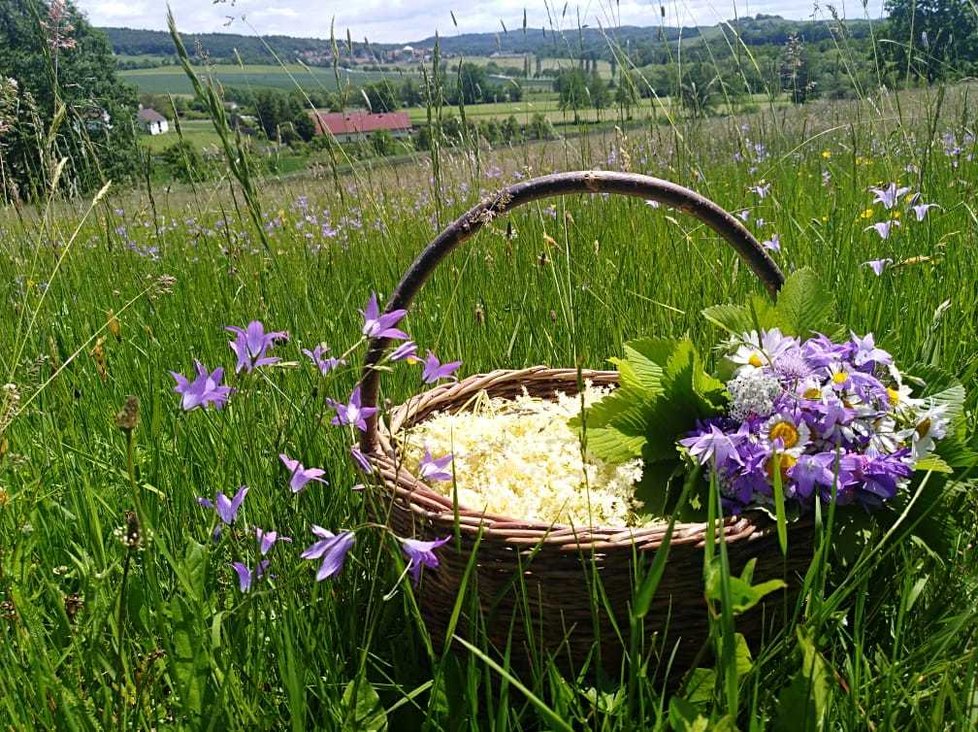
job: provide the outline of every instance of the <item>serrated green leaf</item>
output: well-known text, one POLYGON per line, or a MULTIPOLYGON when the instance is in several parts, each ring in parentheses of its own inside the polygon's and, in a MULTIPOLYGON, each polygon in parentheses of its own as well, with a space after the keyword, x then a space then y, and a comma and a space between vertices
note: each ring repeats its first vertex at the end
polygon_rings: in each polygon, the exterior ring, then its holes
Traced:
POLYGON ((934 453, 917 461, 914 467, 919 471, 931 471, 949 474, 954 472, 952 467, 940 457, 934 453))
POLYGON ((708 321, 732 334, 740 334, 754 329, 754 323, 749 309, 743 305, 724 304, 706 308, 700 312, 708 321))
POLYGON ((774 312, 777 322, 774 324, 787 334, 806 337, 813 332, 825 332, 831 322, 835 307, 835 301, 830 291, 821 284, 813 270, 809 268, 802 268, 788 276, 779 294, 774 312))
POLYGON ((629 436, 612 427, 587 428, 587 449, 589 453, 607 462, 614 464, 619 464, 640 457, 647 439, 643 436, 629 436))

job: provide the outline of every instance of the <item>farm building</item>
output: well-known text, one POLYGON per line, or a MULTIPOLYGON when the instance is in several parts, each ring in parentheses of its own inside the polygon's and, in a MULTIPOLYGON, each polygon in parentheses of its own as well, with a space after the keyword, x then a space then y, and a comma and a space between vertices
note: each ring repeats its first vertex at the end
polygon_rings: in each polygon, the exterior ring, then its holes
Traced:
POLYGON ((411 123, 407 112, 396 112, 375 114, 366 112, 347 112, 333 113, 317 111, 311 114, 318 135, 324 134, 328 131, 340 142, 356 141, 365 139, 374 132, 386 131, 395 137, 405 137, 411 133, 411 123))
POLYGON ((151 135, 163 134, 169 132, 168 119, 152 108, 140 108, 137 114, 137 120, 139 125, 151 135))

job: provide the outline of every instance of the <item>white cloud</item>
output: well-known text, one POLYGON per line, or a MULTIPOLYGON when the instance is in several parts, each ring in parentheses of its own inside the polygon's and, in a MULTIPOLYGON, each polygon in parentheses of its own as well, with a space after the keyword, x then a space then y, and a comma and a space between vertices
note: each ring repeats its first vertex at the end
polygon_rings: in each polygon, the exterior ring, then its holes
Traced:
MULTIPOLYGON (((576 5, 553 1, 548 4, 541 0, 499 0, 478 3, 444 0, 363 0, 339 3, 334 0, 279 0, 272 5, 264 0, 241 0, 212 3, 208 0, 169 0, 179 28, 186 32, 222 32, 328 38, 332 21, 338 37, 345 37, 348 29, 354 39, 381 42, 409 42, 432 36, 437 29, 444 37, 469 32, 502 32, 502 22, 511 32, 522 28, 524 7, 530 27, 552 26, 567 31, 576 29, 578 22, 592 26, 636 25, 640 26, 714 24, 723 20, 760 13, 783 15, 789 18, 809 18, 813 15, 814 0, 757 0, 753 2, 714 2, 710 0, 688 0, 662 3, 652 0, 588 0, 576 5), (659 12, 662 6, 667 10, 664 19, 659 12)), ((94 25, 157 29, 166 29, 166 0, 75 0, 94 25)), ((848 8, 843 1, 837 5, 842 16, 863 17, 862 3, 851 0, 848 8)), ((880 17, 882 0, 870 0, 868 10, 871 17, 880 17)))

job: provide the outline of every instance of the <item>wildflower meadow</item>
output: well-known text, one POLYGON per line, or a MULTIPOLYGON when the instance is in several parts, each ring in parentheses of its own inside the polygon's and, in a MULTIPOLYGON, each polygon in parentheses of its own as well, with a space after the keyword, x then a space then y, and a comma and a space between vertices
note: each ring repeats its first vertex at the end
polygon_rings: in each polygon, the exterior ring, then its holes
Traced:
MULTIPOLYGON (((254 177, 235 159, 228 127, 226 176, 206 183, 108 185, 93 195, 7 206, 0 214, 0 725, 6 728, 445 730, 968 729, 978 724, 978 587, 974 459, 978 379, 978 88, 962 85, 864 93, 860 98, 699 118, 674 117, 540 141, 443 149, 404 161, 254 177), (535 366, 604 369, 638 338, 688 339, 711 375, 726 353, 738 371, 725 374, 730 409, 681 434, 680 446, 724 500, 702 505, 729 516, 761 496, 779 530, 768 555, 802 547, 791 527, 800 513, 816 526, 794 590, 694 564, 683 569, 709 635, 684 669, 674 662, 675 634, 644 635, 640 607, 668 614, 668 603, 652 604, 663 559, 635 563, 630 625, 617 627, 615 646, 575 659, 514 648, 489 635, 474 597, 480 547, 464 549, 471 572, 449 606, 447 626, 429 623, 418 599, 441 565, 463 550, 456 531, 421 539, 391 527, 376 468, 360 448, 364 429, 416 394, 496 369, 535 366), (804 270, 820 283, 805 306, 842 327, 832 335, 788 336, 744 309, 746 339, 732 346, 725 331, 737 304, 766 301, 763 285, 711 229, 666 204, 598 194, 548 198, 484 222, 483 230, 444 261, 407 311, 384 306, 411 261, 453 220, 502 186, 571 169, 643 173, 687 186, 732 212, 788 277, 804 270), (381 399, 372 407, 359 387, 369 339, 394 341, 381 363, 381 399), (762 638, 748 642, 737 632, 743 609, 781 593, 762 638), (893 499, 889 522, 873 521, 873 509, 893 499)), ((504 513, 528 480, 541 492, 533 519, 587 518, 588 506, 559 472, 576 457, 553 448, 548 430, 574 415, 575 399, 567 396, 546 406, 525 396, 526 421, 511 447, 486 451, 486 461, 515 450, 528 470, 499 489, 504 513)), ((443 417, 406 451, 405 468, 460 504, 478 500, 457 478, 472 453, 493 438, 483 422, 496 406, 486 400, 467 417, 443 417)), ((631 511, 618 483, 631 484, 636 466, 596 468, 614 487, 594 510, 625 521, 631 511)), ((516 606, 535 602, 517 580, 508 590, 516 606)), ((598 584, 592 592, 595 618, 610 601, 598 584)))

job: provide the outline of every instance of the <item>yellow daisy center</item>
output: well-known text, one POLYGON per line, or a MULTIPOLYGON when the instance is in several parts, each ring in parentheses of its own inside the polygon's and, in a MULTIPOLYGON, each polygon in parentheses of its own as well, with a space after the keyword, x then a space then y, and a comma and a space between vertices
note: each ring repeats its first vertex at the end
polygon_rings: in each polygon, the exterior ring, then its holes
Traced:
POLYGON ((796 427, 788 422, 779 422, 770 429, 769 436, 772 441, 780 439, 784 448, 789 449, 795 446, 799 440, 799 433, 796 427))
POLYGON ((756 368, 760 368, 763 364, 763 360, 758 352, 753 352, 747 362, 752 366, 756 368))
POLYGON ((832 379, 835 384, 842 384, 846 382, 848 378, 848 374, 843 371, 839 371, 832 376, 832 379))
POLYGON ((891 387, 888 387, 887 390, 888 399, 891 404, 895 405, 899 403, 900 399, 899 391, 891 387))
POLYGON ((805 399, 814 400, 819 399, 821 395, 821 391, 816 387, 810 387, 804 391, 803 396, 805 399))
POLYGON ((775 462, 779 465, 783 483, 788 480, 788 471, 797 463, 797 459, 790 454, 776 453, 766 462, 766 472, 769 479, 773 480, 775 462))

